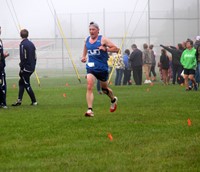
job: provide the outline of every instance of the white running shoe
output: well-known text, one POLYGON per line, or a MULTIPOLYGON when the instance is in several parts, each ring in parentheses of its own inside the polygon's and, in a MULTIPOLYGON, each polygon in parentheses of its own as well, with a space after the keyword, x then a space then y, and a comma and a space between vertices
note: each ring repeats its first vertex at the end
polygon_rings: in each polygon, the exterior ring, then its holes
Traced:
POLYGON ((117 108, 117 104, 118 98, 117 97, 113 97, 115 98, 115 102, 113 103, 111 103, 110 110, 110 112, 114 112, 117 108))
POLYGON ((94 117, 94 114, 92 110, 90 109, 89 108, 85 114, 86 117, 94 117))
POLYGON ((151 80, 146 80, 145 79, 144 84, 148 84, 152 83, 151 80))
POLYGON ((33 102, 29 105, 36 106, 39 104, 37 102, 33 102))
POLYGON ((1 108, 6 109, 7 109, 9 108, 5 105, 1 105, 1 108))

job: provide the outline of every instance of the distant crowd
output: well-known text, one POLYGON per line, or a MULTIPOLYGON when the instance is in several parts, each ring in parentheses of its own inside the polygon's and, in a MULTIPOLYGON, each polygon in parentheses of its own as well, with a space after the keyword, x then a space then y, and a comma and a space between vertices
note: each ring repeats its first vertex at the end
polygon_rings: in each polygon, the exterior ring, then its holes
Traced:
POLYGON ((139 49, 135 43, 131 47, 132 51, 126 49, 123 53, 123 55, 115 54, 109 54, 110 57, 108 61, 108 64, 110 68, 110 71, 112 71, 113 64, 115 63, 115 68, 116 72, 115 83, 113 83, 117 86, 122 85, 131 85, 133 84, 138 85, 142 85, 143 78, 142 80, 143 72, 145 77, 144 84, 150 84, 158 79, 156 71, 156 65, 159 69, 160 79, 164 85, 169 85, 171 80, 172 84, 177 83, 181 85, 185 85, 187 91, 192 89, 197 90, 200 80, 200 36, 197 36, 195 42, 189 39, 182 43, 178 43, 176 47, 174 46, 168 46, 160 45, 161 49, 160 55, 158 57, 153 49, 155 45, 149 45, 145 43, 143 45, 143 50, 139 49), (133 79, 134 83, 132 81, 132 75, 133 79))

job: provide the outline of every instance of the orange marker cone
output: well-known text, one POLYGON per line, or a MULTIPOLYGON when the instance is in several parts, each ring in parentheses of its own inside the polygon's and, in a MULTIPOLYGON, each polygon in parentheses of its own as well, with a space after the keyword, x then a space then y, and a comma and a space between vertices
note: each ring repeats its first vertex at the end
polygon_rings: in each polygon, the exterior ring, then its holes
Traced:
POLYGON ((16 83, 15 85, 14 83, 12 87, 15 89, 16 87, 16 83))
POLYGON ((108 133, 108 137, 110 140, 111 142, 113 139, 113 138, 111 134, 112 133, 108 133))
POLYGON ((187 123, 188 121, 188 126, 191 126, 192 124, 190 119, 188 117, 187 123))
POLYGON ((63 93, 63 97, 66 98, 67 94, 66 96, 66 93, 63 93))
POLYGON ((70 86, 68 85, 70 84, 66 83, 66 87, 70 86))

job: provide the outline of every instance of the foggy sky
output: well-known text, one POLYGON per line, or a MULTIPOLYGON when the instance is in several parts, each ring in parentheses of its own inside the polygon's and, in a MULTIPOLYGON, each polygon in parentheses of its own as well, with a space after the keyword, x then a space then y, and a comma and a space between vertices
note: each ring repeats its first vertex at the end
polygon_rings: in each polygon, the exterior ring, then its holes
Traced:
MULTIPOLYGON (((54 19, 51 13, 48 4, 49 3, 51 7, 51 0, 48 1, 47 0, 0 0, 0 24, 2 27, 2 37, 7 38, 19 38, 18 32, 16 27, 27 28, 30 32, 30 37, 41 38, 39 37, 45 38, 45 37, 49 38, 54 36, 54 19), (14 21, 12 17, 8 7, 6 1, 8 2, 14 16, 15 20, 14 21), (12 7, 11 1, 12 1, 14 7, 16 12, 16 16, 12 7), (15 15, 18 19, 17 22, 15 15)), ((134 10, 140 10, 140 7, 148 0, 125 0, 121 1, 113 0, 103 0, 99 1, 89 0, 52 0, 52 2, 57 13, 84 13, 101 12, 104 10, 107 12, 114 12, 127 11, 131 12, 135 8, 136 2, 138 7, 134 10)))

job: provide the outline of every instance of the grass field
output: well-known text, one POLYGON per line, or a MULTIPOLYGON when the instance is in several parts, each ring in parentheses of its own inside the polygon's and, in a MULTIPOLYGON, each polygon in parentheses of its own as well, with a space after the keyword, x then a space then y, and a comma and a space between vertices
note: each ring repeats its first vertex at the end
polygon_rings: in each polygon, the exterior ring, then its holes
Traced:
POLYGON ((41 79, 41 87, 38 87, 35 80, 31 80, 39 105, 34 107, 30 106, 30 100, 25 92, 22 106, 18 107, 9 106, 16 100, 18 90, 17 79, 8 79, 8 93, 7 100, 9 109, 0 109, 0 171, 24 172, 51 171, 100 172, 106 171, 111 172, 124 172, 128 171, 149 172, 171 171, 176 172, 182 171, 187 172, 193 171, 195 172, 200 171, 200 91, 185 92, 185 88, 177 85, 162 86, 158 81, 152 86, 148 85, 136 86, 122 86, 118 87, 111 85, 111 87, 118 98, 118 108, 116 112, 112 113, 109 112, 110 100, 104 95, 98 95, 95 89, 94 114, 95 112, 95 118, 87 118, 83 116, 87 108, 85 99, 86 85, 84 79, 81 85, 74 78, 45 78, 41 79), (109 132, 113 136, 113 141, 108 138, 109 132), (187 119, 190 119, 192 125, 188 126, 187 119))

